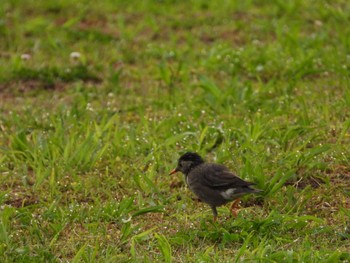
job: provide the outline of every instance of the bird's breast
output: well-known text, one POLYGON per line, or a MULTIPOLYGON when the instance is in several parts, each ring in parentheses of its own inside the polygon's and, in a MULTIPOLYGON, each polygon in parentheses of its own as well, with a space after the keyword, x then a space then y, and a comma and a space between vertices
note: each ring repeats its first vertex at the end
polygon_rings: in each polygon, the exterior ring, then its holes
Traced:
POLYGON ((191 191, 196 191, 193 189, 197 187, 196 186, 202 185, 201 184, 198 180, 198 178, 193 176, 187 175, 186 178, 186 182, 191 191))

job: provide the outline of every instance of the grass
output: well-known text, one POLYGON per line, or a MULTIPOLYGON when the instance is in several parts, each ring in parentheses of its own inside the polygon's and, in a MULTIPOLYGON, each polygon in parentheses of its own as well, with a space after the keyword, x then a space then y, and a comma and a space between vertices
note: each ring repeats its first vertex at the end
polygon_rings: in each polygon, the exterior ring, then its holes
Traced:
POLYGON ((350 260, 350 181, 349 159, 350 53, 349 4, 345 1, 200 1, 82 1, 5 1, 1 4, 0 35, 0 217, 0 262, 337 262, 350 260), (197 151, 208 160, 223 163, 245 179, 253 181, 265 192, 260 196, 244 198, 238 218, 232 218, 227 207, 219 207, 220 222, 213 224, 210 208, 196 200, 186 187, 182 176, 168 176, 178 157, 187 150, 197 151))

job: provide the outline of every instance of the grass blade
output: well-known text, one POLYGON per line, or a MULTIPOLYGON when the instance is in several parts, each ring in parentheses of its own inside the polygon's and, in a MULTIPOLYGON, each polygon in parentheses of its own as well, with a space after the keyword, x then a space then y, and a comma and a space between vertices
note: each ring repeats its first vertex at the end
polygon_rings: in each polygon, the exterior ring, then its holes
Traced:
POLYGON ((159 205, 160 206, 154 206, 141 209, 133 214, 132 213, 132 217, 134 217, 148 213, 160 213, 164 212, 164 207, 159 205))
POLYGON ((156 233, 155 236, 158 241, 158 246, 164 258, 164 262, 168 263, 172 262, 172 252, 171 247, 167 239, 164 235, 161 235, 156 233))
POLYGON ((82 246, 74 257, 72 261, 72 263, 79 263, 81 261, 81 257, 82 257, 85 251, 85 249, 87 245, 88 244, 86 244, 82 246))

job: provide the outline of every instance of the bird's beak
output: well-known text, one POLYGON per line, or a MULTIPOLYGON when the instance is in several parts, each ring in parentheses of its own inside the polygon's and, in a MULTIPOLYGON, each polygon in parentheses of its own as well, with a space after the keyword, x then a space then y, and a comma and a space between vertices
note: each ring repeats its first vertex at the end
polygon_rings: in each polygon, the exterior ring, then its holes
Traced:
POLYGON ((176 169, 174 169, 168 174, 171 175, 175 173, 179 171, 175 168, 176 169))

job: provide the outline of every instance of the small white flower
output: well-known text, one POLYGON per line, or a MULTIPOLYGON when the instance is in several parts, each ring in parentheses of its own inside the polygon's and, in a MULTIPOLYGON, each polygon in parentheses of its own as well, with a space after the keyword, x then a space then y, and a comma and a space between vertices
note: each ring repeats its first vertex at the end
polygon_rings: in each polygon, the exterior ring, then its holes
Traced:
POLYGON ((263 71, 264 67, 263 65, 259 65, 256 67, 256 71, 259 72, 263 71))
POLYGON ((31 59, 31 55, 29 54, 22 54, 21 57, 22 60, 27 60, 31 59))
POLYGON ((130 215, 128 219, 126 219, 122 218, 122 222, 125 223, 127 223, 131 221, 132 217, 130 215))
POLYGON ((78 52, 71 52, 70 54, 70 58, 74 60, 78 60, 81 56, 82 55, 78 52))

